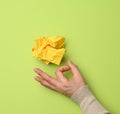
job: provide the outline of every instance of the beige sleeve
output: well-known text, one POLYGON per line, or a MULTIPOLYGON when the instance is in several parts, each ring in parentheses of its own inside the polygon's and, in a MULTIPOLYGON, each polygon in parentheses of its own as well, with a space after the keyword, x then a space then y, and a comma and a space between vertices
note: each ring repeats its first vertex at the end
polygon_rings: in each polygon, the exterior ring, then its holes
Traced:
POLYGON ((109 114, 111 113, 107 111, 97 100, 94 96, 89 89, 87 85, 84 86, 76 91, 71 97, 71 99, 75 102, 79 104, 82 110, 83 114, 109 114))

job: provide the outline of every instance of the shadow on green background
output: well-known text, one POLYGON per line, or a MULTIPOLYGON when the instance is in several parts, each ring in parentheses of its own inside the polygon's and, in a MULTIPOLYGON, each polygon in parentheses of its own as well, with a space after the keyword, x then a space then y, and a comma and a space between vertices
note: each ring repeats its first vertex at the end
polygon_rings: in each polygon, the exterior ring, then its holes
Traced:
POLYGON ((67 52, 61 65, 67 64, 67 60, 71 60, 78 65, 80 69, 95 95, 106 108, 112 112, 112 114, 120 114, 120 104, 119 100, 120 92, 120 74, 119 70, 120 66, 120 7, 120 1, 114 0, 104 0, 98 1, 92 0, 88 1, 76 0, 21 0, 5 0, 0 2, 0 50, 1 54, 0 58, 0 114, 63 114, 61 113, 70 114, 81 114, 80 107, 67 98, 42 86, 33 80, 36 74, 32 71, 36 66, 42 69, 53 76, 55 76, 54 72, 60 66, 52 65, 54 64, 46 65, 43 61, 39 61, 32 57, 31 49, 34 44, 35 46, 34 39, 43 36, 48 36, 61 35, 66 37, 66 46, 67 52))

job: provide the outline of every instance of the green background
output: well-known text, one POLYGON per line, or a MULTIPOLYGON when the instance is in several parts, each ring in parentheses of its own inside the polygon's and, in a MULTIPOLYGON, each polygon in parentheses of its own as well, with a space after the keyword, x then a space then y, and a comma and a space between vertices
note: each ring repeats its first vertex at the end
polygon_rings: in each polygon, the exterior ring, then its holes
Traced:
POLYGON ((120 88, 120 45, 120 1, 114 0, 1 0, 0 3, 0 114, 81 114, 80 107, 71 101, 71 100, 64 96, 48 89, 42 86, 33 79, 36 74, 32 71, 36 67, 38 67, 55 77, 54 72, 59 66, 51 64, 47 65, 42 61, 36 60, 32 55, 31 49, 35 44, 33 39, 43 36, 51 36, 60 35, 65 36, 66 40, 66 46, 67 51, 61 64, 61 65, 66 64, 69 59, 79 66, 79 67, 91 89, 95 95, 106 108, 113 114, 120 114, 120 88))

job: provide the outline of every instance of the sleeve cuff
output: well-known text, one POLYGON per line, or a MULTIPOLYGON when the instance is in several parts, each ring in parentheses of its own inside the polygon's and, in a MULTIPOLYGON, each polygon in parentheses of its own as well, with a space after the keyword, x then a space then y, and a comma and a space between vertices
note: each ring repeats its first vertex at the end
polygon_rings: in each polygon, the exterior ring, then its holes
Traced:
POLYGON ((75 92, 73 94, 71 97, 72 100, 78 104, 79 104, 82 110, 83 114, 110 114, 97 100, 89 89, 88 86, 89 85, 85 85, 80 88, 75 92))

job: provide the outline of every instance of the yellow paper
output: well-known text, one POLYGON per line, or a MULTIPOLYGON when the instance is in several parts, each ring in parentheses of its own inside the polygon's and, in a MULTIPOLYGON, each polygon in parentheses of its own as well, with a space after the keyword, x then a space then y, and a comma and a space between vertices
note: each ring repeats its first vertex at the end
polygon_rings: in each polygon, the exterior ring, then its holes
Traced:
POLYGON ((62 59, 65 52, 64 44, 65 42, 65 38, 60 36, 55 36, 51 37, 40 37, 40 38, 35 40, 36 44, 37 45, 32 48, 32 52, 33 56, 34 56, 39 59, 42 60, 44 60, 46 64, 49 64, 50 62, 55 64, 59 65, 62 59))

